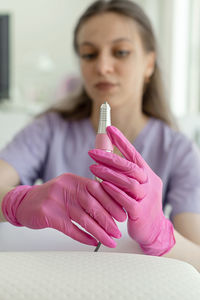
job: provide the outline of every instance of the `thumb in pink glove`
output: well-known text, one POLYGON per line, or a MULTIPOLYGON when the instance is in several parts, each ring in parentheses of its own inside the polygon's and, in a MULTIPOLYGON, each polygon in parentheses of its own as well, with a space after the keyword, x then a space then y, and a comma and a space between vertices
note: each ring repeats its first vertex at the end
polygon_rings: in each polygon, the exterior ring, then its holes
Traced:
POLYGON ((175 242, 172 223, 164 216, 162 208, 162 181, 151 169, 134 147, 123 135, 118 129, 113 126, 109 126, 107 129, 107 133, 113 145, 115 145, 120 151, 124 157, 123 158, 115 154, 96 149, 89 151, 89 154, 99 165, 92 165, 90 168, 94 175, 104 180, 101 184, 108 194, 128 212, 128 232, 131 237, 140 244, 140 246, 145 254, 160 256, 166 253, 174 246, 175 242))
POLYGON ((117 221, 122 221, 126 218, 126 214, 122 208, 116 203, 112 199, 103 189, 99 183, 93 180, 67 173, 59 176, 41 185, 29 186, 18 186, 6 194, 2 203, 2 211, 6 219, 15 226, 24 226, 35 229, 39 229, 49 227, 56 229, 76 240, 82 243, 97 246, 97 240, 106 246, 111 247, 115 247, 116 243, 110 236, 118 238, 122 235, 116 225, 112 217, 116 217, 117 221), (83 231, 74 224, 73 221, 82 226, 87 232, 83 231))

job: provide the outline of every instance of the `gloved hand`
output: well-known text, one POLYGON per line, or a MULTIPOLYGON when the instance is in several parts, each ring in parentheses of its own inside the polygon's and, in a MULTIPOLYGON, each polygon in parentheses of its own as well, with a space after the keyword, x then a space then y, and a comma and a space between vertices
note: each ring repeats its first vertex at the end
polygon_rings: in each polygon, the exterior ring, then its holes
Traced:
POLYGON ((93 174, 103 180, 101 184, 107 193, 121 205, 128 212, 128 233, 140 246, 145 254, 160 256, 166 253, 174 246, 175 242, 172 223, 164 216, 162 208, 162 181, 152 170, 130 142, 128 141, 118 129, 113 126, 109 126, 107 129, 107 133, 113 145, 115 145, 120 151, 124 157, 124 158, 112 153, 106 152, 98 149, 90 150, 89 154, 99 165, 92 165, 90 168, 93 174))
POLYGON ((99 182, 72 174, 65 173, 41 185, 29 186, 18 186, 6 194, 2 203, 2 211, 6 219, 15 226, 24 226, 35 229, 39 229, 49 227, 56 229, 76 240, 82 243, 95 246, 98 244, 97 240, 106 246, 111 247, 115 247, 116 243, 110 236, 117 238, 122 236, 113 219, 112 216, 119 221, 124 221, 126 218, 126 212, 104 191, 99 182), (78 228, 72 221, 74 221, 82 226, 89 234, 78 228))

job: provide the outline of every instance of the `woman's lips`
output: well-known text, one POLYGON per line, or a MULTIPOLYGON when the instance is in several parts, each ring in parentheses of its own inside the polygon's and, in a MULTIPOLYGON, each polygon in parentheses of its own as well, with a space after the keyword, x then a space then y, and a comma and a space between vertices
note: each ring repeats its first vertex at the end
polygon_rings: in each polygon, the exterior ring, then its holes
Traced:
POLYGON ((117 86, 118 85, 108 82, 100 82, 95 85, 95 87, 99 90, 103 90, 101 91, 108 90, 113 89, 113 88, 117 86))

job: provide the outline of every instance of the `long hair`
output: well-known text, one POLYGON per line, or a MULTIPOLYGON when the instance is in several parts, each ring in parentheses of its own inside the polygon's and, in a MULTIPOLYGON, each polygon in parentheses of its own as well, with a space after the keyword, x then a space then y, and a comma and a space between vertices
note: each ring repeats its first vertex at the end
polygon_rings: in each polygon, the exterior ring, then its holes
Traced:
MULTIPOLYGON (((148 52, 153 51, 156 55, 156 59, 154 71, 148 82, 144 87, 142 103, 142 111, 148 116, 157 118, 163 121, 173 128, 177 128, 177 126, 165 96, 164 87, 157 58, 158 54, 155 36, 151 23, 149 19, 141 7, 132 1, 126 0, 113 0, 109 1, 99 0, 91 4, 82 15, 75 26, 73 44, 75 52, 78 53, 77 35, 81 27, 89 18, 108 12, 112 12, 131 18, 137 25, 144 49, 148 52)), ((47 111, 55 111, 62 115, 62 117, 71 120, 78 120, 89 117, 92 111, 92 101, 83 86, 81 91, 70 99, 69 97, 54 107, 51 108, 47 111)))

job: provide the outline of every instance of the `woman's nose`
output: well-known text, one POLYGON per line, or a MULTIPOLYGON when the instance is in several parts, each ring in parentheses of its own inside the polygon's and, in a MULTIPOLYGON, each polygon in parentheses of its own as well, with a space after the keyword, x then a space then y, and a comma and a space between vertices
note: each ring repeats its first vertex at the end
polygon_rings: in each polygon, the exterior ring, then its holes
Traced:
POLYGON ((96 66, 96 70, 100 75, 104 75, 108 73, 112 73, 114 68, 114 66, 112 58, 106 55, 99 55, 98 59, 97 57, 96 66))

